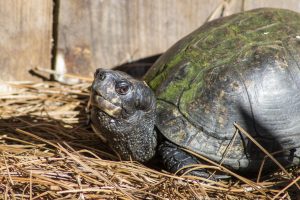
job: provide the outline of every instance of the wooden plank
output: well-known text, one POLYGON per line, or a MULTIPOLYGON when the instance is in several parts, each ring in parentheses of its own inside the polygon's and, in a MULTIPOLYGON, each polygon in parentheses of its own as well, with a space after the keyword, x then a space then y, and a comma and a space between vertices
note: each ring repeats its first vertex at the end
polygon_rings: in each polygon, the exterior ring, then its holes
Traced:
POLYGON ((299 10, 300 5, 297 0, 276 1, 268 0, 204 0, 153 0, 149 1, 137 0, 65 0, 60 2, 58 41, 58 52, 60 63, 57 67, 62 72, 66 71, 87 76, 92 76, 94 69, 99 67, 106 68, 111 68, 120 64, 147 57, 163 52, 179 39, 183 36, 200 26, 216 8, 217 10, 211 18, 219 17, 221 12, 225 16, 245 10, 261 7, 276 7, 289 8, 295 10, 299 10))
POLYGON ((28 73, 29 70, 37 66, 48 68, 50 69, 51 65, 51 48, 52 26, 52 0, 42 0, 44 1, 36 0, 0 0, 0 23, 1 27, 0 32, 0 50, 1 48, 0 59, 1 73, 0 80, 38 80, 28 73))
MULTIPOLYGON (((68 72, 91 76, 96 68, 100 67, 105 68, 111 68, 122 63, 128 62, 160 53, 164 51, 180 38, 198 27, 206 20, 209 15, 223 0, 151 0, 147 1, 139 0, 65 0, 60 2, 58 41, 58 55, 59 60, 57 68, 61 68, 65 64, 68 72), (63 59, 65 63, 61 64, 63 59)), ((58 71, 64 71, 62 68, 58 71)))
POLYGON ((245 0, 245 5, 244 3, 245 9, 246 10, 248 10, 256 8, 266 7, 281 8, 288 9, 300 12, 300 1, 298 0, 286 0, 282 1, 276 0, 245 0))
POLYGON ((288 9, 300 12, 300 4, 299 0, 287 0, 283 1, 269 0, 227 0, 229 1, 225 1, 223 16, 231 15, 231 14, 239 12, 246 10, 248 10, 265 7, 281 8, 288 9))
POLYGON ((224 11, 222 16, 226 16, 236 13, 244 11, 245 7, 244 9, 244 0, 229 0, 231 1, 227 1, 225 7, 224 6, 224 11))

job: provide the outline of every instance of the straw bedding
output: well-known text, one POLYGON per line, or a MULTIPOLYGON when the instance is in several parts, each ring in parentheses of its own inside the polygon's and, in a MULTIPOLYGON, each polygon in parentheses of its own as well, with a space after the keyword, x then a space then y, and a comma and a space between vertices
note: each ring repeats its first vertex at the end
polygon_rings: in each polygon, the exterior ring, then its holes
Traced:
POLYGON ((299 168, 288 169, 285 173, 280 170, 267 177, 254 178, 250 180, 239 176, 217 164, 193 166, 194 167, 204 167, 219 171, 224 171, 230 174, 235 178, 229 180, 216 182, 186 175, 178 176, 164 172, 159 164, 153 163, 147 166, 131 161, 119 161, 118 157, 94 134, 87 122, 87 117, 85 109, 88 101, 90 81, 82 81, 82 83, 70 86, 54 82, 35 83, 31 82, 22 82, 6 83, 14 88, 11 92, 0 95, 0 185, 1 199, 133 199, 262 199, 270 199, 274 198, 293 199, 299 190, 295 183, 299 180, 299 168))

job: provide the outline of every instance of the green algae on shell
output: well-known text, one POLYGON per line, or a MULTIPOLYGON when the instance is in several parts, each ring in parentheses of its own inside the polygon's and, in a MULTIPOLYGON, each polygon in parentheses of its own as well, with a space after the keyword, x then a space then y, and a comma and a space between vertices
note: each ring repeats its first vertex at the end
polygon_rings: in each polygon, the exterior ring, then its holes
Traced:
MULTIPOLYGON (((283 124, 273 127, 289 130, 294 129, 288 123, 299 118, 291 119, 284 114, 284 109, 291 110, 286 104, 295 104, 300 99, 290 93, 297 93, 298 78, 300 74, 296 68, 300 62, 300 45, 297 38, 300 34, 300 14, 292 11, 281 9, 263 8, 236 14, 209 22, 182 39, 161 56, 144 77, 149 86, 154 90, 157 97, 157 126, 164 136, 176 144, 185 147, 215 160, 220 161, 235 131, 234 121, 248 128, 248 132, 253 132, 263 144, 270 146, 269 151, 273 151, 290 139, 288 134, 294 135, 293 131, 283 136, 283 132, 273 130, 278 141, 272 143, 272 138, 261 132, 264 126, 260 126, 258 121, 268 121, 266 126, 281 122, 283 124), (285 92, 276 96, 261 94, 256 87, 264 87, 264 91, 277 89, 275 84, 281 81, 286 82, 278 85, 278 89, 285 92), (267 116, 263 112, 270 107, 265 101, 270 101, 274 99, 275 103, 267 116), (283 113, 279 113, 276 119, 273 115, 277 107, 281 107, 283 113), (283 100, 286 95, 292 96, 289 100, 283 100), (268 79, 274 82, 266 86, 268 79), (257 100, 263 100, 264 105, 260 104, 257 100), (290 70, 294 78, 289 77, 290 70), (287 117, 288 121, 280 121, 287 117), (290 84, 290 90, 285 88, 290 84), (276 104, 279 97, 280 103, 276 104)), ((232 153, 224 160, 224 164, 240 170, 247 169, 259 166, 261 154, 250 158, 245 149, 245 145, 254 152, 258 151, 241 136, 235 142, 232 153)), ((292 147, 298 144, 291 142, 284 147, 286 148, 292 147)))

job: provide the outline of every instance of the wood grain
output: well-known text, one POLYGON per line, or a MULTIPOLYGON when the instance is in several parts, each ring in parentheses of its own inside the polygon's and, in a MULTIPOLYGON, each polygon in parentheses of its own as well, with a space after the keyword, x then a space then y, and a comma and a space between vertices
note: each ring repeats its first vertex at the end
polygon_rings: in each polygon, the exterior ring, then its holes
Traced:
POLYGON ((8 1, 4 0, 0 0, 0 23, 1 27, 0 32, 0 47, 1 51, 0 56, 0 61, 1 73, 0 80, 36 80, 38 79, 31 76, 28 71, 37 66, 46 68, 50 68, 51 52, 52 18, 52 0, 12 0, 8 1))
POLYGON ((225 16, 238 12, 245 10, 249 10, 257 8, 267 7, 278 8, 288 9, 293 10, 299 12, 300 10, 300 1, 298 0, 227 0, 227 5, 224 11, 224 16, 225 16))
MULTIPOLYGON (((65 63, 68 72, 79 74, 91 77, 96 67, 111 68, 120 64, 151 56, 163 52, 179 39, 201 25, 217 9, 212 18, 218 17, 222 11, 225 15, 260 7, 276 7, 300 11, 300 0, 294 0, 277 1, 269 0, 162 0, 62 0, 58 9, 58 30, 57 51, 65 63)), ((1 75, 0 80, 37 80, 27 72, 34 67, 51 68, 51 58, 52 14, 53 0, 12 0, 8 1, 0 0, 0 46, 1 50, 0 57, 1 75)))
POLYGON ((300 12, 300 1, 298 0, 245 0, 245 5, 244 3, 245 9, 246 10, 248 10, 256 8, 265 7, 281 8, 288 9, 300 12))
POLYGON ((206 20, 209 15, 222 1, 218 0, 153 0, 149 1, 137 0, 65 0, 60 2, 60 9, 58 37, 58 46, 59 50, 64 56, 68 72, 77 73, 85 75, 92 75, 94 69, 99 67, 106 68, 111 68, 119 64, 154 55, 163 52, 179 39, 201 25, 206 20))

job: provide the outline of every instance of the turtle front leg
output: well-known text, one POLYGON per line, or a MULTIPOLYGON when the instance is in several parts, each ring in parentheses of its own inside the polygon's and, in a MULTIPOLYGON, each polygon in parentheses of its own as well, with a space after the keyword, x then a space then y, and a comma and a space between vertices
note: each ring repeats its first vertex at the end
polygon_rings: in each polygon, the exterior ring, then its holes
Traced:
MULTIPOLYGON (((181 149, 179 147, 172 143, 167 141, 165 141, 159 146, 158 151, 159 155, 162 157, 163 163, 167 170, 173 173, 177 172, 179 170, 185 166, 187 166, 193 164, 200 164, 201 162, 195 157, 181 149)), ((207 170, 203 169, 204 170, 196 170, 189 172, 189 174, 205 178, 209 178, 214 179, 217 177, 211 175, 207 170)), ((184 170, 179 171, 179 174, 181 174, 188 170, 186 169, 184 170)))

